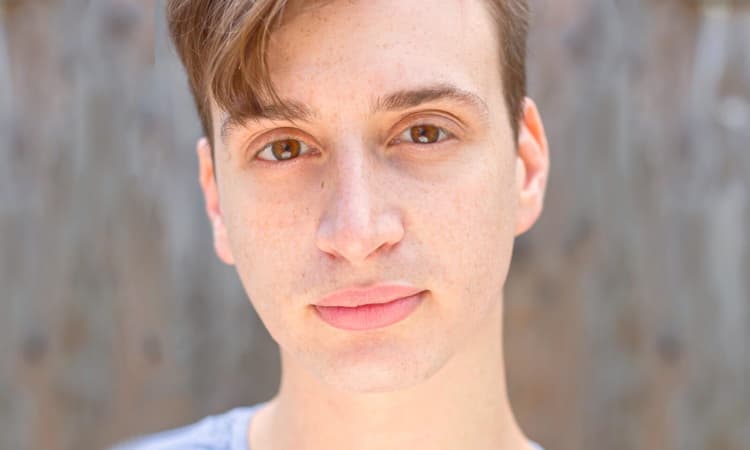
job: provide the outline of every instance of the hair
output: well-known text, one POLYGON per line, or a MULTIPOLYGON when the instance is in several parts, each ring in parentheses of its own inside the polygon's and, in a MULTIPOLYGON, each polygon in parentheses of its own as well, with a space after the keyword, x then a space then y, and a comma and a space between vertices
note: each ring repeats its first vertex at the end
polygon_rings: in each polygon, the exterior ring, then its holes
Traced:
MULTIPOLYGON (((214 149, 211 107, 211 100, 234 121, 260 113, 268 103, 284 105, 271 82, 266 55, 269 36, 280 23, 288 0, 167 0, 167 18, 170 34, 178 54, 186 70, 189 83, 205 135, 214 149)), ((527 0, 485 0, 498 27, 501 56, 500 72, 506 105, 514 138, 517 142, 526 88, 526 71, 525 66, 529 13, 527 0)))

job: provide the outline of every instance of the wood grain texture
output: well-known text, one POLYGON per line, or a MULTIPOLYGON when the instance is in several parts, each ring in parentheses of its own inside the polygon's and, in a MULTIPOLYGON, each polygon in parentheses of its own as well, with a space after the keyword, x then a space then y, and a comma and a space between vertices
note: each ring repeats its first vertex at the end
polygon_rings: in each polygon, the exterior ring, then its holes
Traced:
MULTIPOLYGON (((541 222, 517 242, 506 294, 506 352, 511 400, 525 431, 549 450, 607 449, 618 450, 746 450, 750 437, 750 148, 750 10, 740 2, 577 0, 534 0, 529 62, 530 91, 542 111, 551 145, 552 172, 541 222)), ((276 390, 279 373, 277 350, 245 296, 234 271, 221 265, 212 254, 209 227, 203 213, 193 148, 199 125, 181 67, 167 41, 161 2, 150 0, 1 0, 0 9, 0 352, 0 449, 97 450, 123 438, 187 423, 212 413, 266 399, 276 390)))
POLYGON ((750 356, 746 344, 750 336, 750 201, 748 189, 750 173, 750 10, 716 5, 703 9, 685 2, 537 1, 530 47, 531 90, 541 106, 550 138, 553 170, 545 212, 537 227, 519 241, 508 287, 508 332, 512 398, 531 434, 549 447, 564 449, 744 449, 750 439, 750 356))

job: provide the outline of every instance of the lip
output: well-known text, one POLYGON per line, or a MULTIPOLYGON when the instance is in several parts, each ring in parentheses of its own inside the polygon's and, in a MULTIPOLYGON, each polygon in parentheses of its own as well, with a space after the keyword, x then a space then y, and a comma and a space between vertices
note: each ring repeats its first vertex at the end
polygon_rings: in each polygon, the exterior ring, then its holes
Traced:
POLYGON ((346 330, 365 330, 385 327, 401 321, 408 317, 422 302, 426 290, 403 284, 379 284, 366 287, 354 287, 336 291, 323 297, 313 305, 319 318, 333 327, 346 330))
POLYGON ((419 307, 427 291, 420 291, 416 294, 387 302, 363 304, 354 307, 338 306, 326 306, 314 305, 318 316, 325 322, 334 327, 345 330, 367 330, 386 327, 406 319, 419 307))
POLYGON ((391 302, 394 300, 413 296, 424 290, 413 286, 392 284, 380 284, 363 288, 354 287, 336 291, 325 296, 315 303, 315 306, 326 307, 345 307, 352 308, 364 305, 381 304, 391 302))

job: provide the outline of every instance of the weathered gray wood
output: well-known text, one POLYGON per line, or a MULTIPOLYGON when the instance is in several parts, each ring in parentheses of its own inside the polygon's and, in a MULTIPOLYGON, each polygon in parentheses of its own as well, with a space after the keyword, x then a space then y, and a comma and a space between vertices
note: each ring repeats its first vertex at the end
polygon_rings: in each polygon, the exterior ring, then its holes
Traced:
POLYGON ((278 371, 272 345, 245 299, 235 276, 215 260, 201 206, 192 149, 198 128, 182 73, 162 40, 154 47, 155 31, 164 34, 163 17, 154 17, 155 2, 106 1, 50 2, 26 1, 7 4, 3 24, 12 81, 12 127, 3 135, 0 162, 11 169, 3 182, 2 225, 2 297, 3 345, 11 356, 0 361, 2 380, 0 412, 0 449, 99 449, 123 437, 176 425, 232 405, 258 401, 274 388, 278 371))
POLYGON ((567 449, 745 449, 750 441, 750 355, 746 345, 750 337, 750 147, 750 10, 715 5, 705 10, 685 2, 593 1, 537 1, 531 45, 531 90, 540 103, 552 144, 553 171, 545 214, 537 229, 521 240, 508 287, 511 384, 518 387, 511 394, 523 410, 522 423, 545 444, 567 449), (541 356, 543 361, 529 365, 528 358, 541 356))
MULTIPOLYGON (((551 144, 552 170, 545 212, 536 227, 518 241, 506 293, 506 352, 511 399, 526 432, 551 450, 610 449, 745 450, 750 437, 750 210, 750 8, 739 5, 702 7, 690 1, 536 0, 530 44, 530 90, 542 110, 551 144)), ((179 425, 215 412, 265 399, 275 391, 279 369, 276 349, 246 299, 234 272, 214 258, 197 182, 193 146, 200 129, 183 73, 167 41, 161 2, 150 0, 0 0, 0 353, 0 449, 98 449, 125 437, 179 425)))

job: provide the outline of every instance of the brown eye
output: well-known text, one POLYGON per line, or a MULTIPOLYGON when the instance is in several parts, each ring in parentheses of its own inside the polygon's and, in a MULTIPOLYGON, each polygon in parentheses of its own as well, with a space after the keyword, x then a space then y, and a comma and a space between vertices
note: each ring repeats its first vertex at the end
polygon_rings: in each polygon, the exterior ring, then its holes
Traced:
POLYGON ((424 143, 422 144, 432 143, 436 142, 440 136, 440 130, 438 127, 431 125, 418 125, 410 128, 410 135, 413 142, 424 143))
POLYGON ((441 127, 429 124, 421 124, 406 128, 394 142, 407 142, 417 144, 431 144, 439 142, 451 136, 451 134, 441 127))
POLYGON ((258 159, 270 161, 282 161, 296 158, 310 150, 309 147, 298 139, 282 139, 268 144, 257 155, 258 159))
POLYGON ((271 144, 272 152, 275 157, 280 160, 284 160, 296 157, 298 156, 301 148, 300 142, 296 140, 290 139, 278 141, 271 144))

